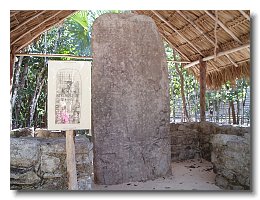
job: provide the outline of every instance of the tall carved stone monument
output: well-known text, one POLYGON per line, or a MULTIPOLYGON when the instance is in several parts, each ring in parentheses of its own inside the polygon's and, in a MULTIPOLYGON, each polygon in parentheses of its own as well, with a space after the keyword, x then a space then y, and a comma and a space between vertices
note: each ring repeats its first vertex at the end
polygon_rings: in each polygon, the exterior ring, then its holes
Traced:
POLYGON ((118 184, 133 181, 144 181, 171 174, 171 159, 169 130, 169 107, 168 84, 168 74, 165 54, 162 40, 155 24, 151 18, 143 15, 127 14, 106 14, 101 16, 94 22, 93 29, 93 42, 92 95, 92 128, 94 140, 94 170, 95 182, 98 184, 118 184))

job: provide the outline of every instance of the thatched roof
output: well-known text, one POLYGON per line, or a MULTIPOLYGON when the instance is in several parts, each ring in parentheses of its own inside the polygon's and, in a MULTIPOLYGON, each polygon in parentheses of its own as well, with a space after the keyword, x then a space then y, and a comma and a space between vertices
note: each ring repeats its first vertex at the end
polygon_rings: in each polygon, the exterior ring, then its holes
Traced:
MULTIPOLYGON (((207 61, 207 74, 206 81, 208 87, 215 88, 219 87, 228 80, 232 81, 243 76, 248 77, 250 76, 250 52, 249 48, 250 38, 250 15, 249 11, 240 11, 234 10, 230 11, 226 10, 214 11, 202 11, 198 10, 190 11, 145 11, 134 11, 137 13, 147 15, 153 18, 158 27, 163 38, 174 48, 178 51, 184 61, 198 61, 200 57, 204 58, 215 54, 216 41, 217 43, 216 53, 220 52, 220 56, 215 59, 211 59, 207 61), (238 50, 232 52, 233 49, 238 50)), ((195 77, 199 77, 199 65, 197 64, 188 68, 194 73, 195 77)))
POLYGON ((76 11, 66 10, 61 11, 57 10, 27 10, 25 11, 10 11, 10 36, 11 50, 15 53, 19 52, 21 50, 28 45, 37 38, 40 34, 49 29, 53 26, 61 22, 70 15, 76 11))
MULTIPOLYGON (((215 88, 219 87, 228 80, 232 81, 238 78, 250 76, 250 52, 249 48, 250 38, 250 15, 249 11, 239 11, 235 10, 229 11, 225 10, 219 11, 176 11, 172 10, 168 11, 149 11, 142 10, 138 11, 132 11, 138 14, 143 14, 152 17, 157 25, 163 39, 180 54, 182 61, 192 62, 186 66, 198 79, 199 75, 199 66, 198 61, 200 57, 204 58, 207 63, 207 75, 206 79, 208 87, 215 88)), ((17 53, 30 43, 42 33, 63 20, 74 12, 69 10, 59 11, 53 11, 47 10, 45 11, 11 11, 10 15, 11 21, 11 53, 17 53)))

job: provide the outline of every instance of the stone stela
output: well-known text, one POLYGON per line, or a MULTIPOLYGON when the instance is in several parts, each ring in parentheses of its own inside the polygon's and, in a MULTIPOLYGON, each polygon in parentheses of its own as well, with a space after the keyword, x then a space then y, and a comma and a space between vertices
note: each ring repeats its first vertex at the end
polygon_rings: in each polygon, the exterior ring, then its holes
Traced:
POLYGON ((98 184, 118 184, 133 181, 144 181, 153 179, 171 174, 171 155, 169 129, 169 107, 168 84, 168 73, 165 53, 162 39, 153 20, 149 17, 141 15, 129 14, 104 14, 95 21, 93 27, 93 44, 92 97, 92 128, 94 139, 94 170, 95 182, 98 184))

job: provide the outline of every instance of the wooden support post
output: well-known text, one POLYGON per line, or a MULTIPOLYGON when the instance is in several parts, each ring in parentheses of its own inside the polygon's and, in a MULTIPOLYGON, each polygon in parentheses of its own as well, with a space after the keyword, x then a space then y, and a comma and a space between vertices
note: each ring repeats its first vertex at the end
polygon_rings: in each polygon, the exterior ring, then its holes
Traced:
POLYGON ((71 190, 78 190, 77 177, 76 167, 75 150, 74 134, 73 130, 69 130, 67 131, 66 132, 66 150, 67 158, 66 156, 67 165, 68 183, 68 189, 71 190))
POLYGON ((205 111, 206 109, 206 100, 205 96, 206 92, 206 62, 201 60, 203 59, 201 57, 199 61, 200 67, 200 121, 206 121, 205 111))

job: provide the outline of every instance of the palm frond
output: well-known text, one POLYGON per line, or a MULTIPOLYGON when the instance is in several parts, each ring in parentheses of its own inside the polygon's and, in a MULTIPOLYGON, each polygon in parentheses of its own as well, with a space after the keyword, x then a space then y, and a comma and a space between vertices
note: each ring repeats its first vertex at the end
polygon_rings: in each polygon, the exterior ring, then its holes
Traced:
POLYGON ((71 19, 76 22, 80 25, 87 31, 88 31, 88 11, 80 11, 78 12, 73 15, 72 15, 71 19))

